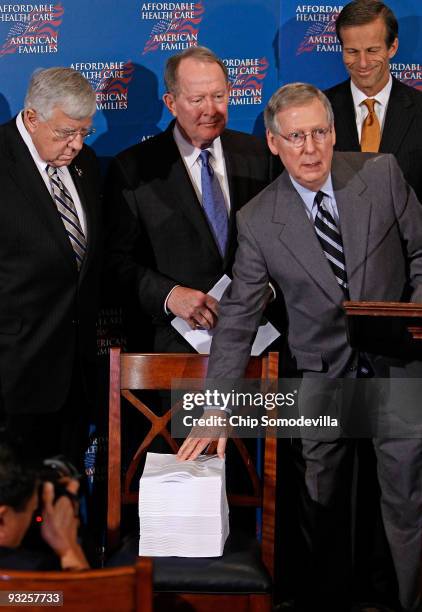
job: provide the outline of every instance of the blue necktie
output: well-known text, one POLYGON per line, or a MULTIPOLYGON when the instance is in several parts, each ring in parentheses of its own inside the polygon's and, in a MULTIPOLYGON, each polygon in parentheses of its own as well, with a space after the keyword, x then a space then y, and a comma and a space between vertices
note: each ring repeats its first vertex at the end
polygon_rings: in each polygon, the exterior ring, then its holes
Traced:
POLYGON ((218 180, 209 162, 210 153, 207 149, 200 152, 201 163, 201 171, 202 205, 222 257, 224 257, 226 251, 228 236, 228 215, 222 190, 218 180))

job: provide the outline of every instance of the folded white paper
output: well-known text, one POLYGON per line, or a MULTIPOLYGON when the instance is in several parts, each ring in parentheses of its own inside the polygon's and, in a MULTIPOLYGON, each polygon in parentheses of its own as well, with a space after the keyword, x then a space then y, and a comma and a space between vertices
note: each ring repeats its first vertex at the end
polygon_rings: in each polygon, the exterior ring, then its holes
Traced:
MULTIPOLYGON (((209 354, 214 330, 192 330, 184 319, 176 316, 170 323, 196 351, 201 354, 209 354)), ((251 349, 251 355, 254 356, 260 355, 272 342, 280 336, 280 332, 268 321, 263 325, 259 326, 258 331, 251 349)), ((208 293, 211 296, 220 301, 225 290, 232 281, 227 275, 223 275, 220 279, 208 293)))
POLYGON ((139 555, 152 556, 171 556, 204 557, 221 556, 229 532, 228 509, 225 486, 225 462, 216 456, 199 456, 195 461, 183 462, 177 460, 174 454, 166 454, 148 453, 139 489, 139 508, 140 530, 139 555))

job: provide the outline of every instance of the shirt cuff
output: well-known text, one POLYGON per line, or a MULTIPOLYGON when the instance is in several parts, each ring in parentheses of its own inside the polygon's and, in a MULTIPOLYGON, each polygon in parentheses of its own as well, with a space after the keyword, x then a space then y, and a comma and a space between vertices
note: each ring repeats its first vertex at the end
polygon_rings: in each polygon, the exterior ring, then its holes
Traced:
POLYGON ((275 300, 277 296, 276 291, 272 283, 270 281, 268 284, 270 289, 272 292, 272 296, 269 302, 273 302, 275 300))
POLYGON ((231 415, 233 411, 230 408, 226 407, 226 408, 219 406, 212 406, 208 405, 210 406, 204 406, 204 412, 206 411, 210 411, 210 410, 226 412, 227 414, 231 415))
POLYGON ((169 298, 173 291, 178 287, 180 287, 180 285, 175 285, 170 291, 167 295, 164 304, 164 311, 166 315, 168 315, 173 314, 168 310, 167 306, 169 298))

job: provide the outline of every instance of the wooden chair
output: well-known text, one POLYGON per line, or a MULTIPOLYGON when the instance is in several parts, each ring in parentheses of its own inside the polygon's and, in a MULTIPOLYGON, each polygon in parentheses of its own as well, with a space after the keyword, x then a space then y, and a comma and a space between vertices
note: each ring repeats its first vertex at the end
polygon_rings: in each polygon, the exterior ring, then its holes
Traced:
MULTIPOLYGON (((258 548, 256 540, 250 544, 244 536, 236 538, 230 535, 223 557, 212 559, 191 559, 171 557, 154 557, 154 607, 155 611, 180 610, 207 612, 215 609, 242 612, 266 612, 271 610, 271 580, 274 570, 275 492, 276 485, 277 445, 276 437, 267 437, 265 443, 263 477, 259 478, 253 462, 242 440, 232 438, 240 454, 252 484, 252 494, 229 496, 229 504, 262 507, 262 544, 258 548)), ((196 379, 199 387, 206 375, 209 357, 203 355, 183 354, 130 354, 120 353, 120 349, 114 347, 110 352, 109 437, 108 456, 108 491, 107 530, 109 551, 119 543, 120 537, 121 506, 138 502, 138 494, 132 486, 139 476, 139 463, 154 438, 163 437, 175 453, 179 447, 176 440, 172 439, 167 427, 172 415, 171 408, 159 417, 135 394, 133 390, 170 390, 173 379, 196 379), (122 397, 135 407, 152 425, 132 458, 122 482, 121 467, 121 401, 122 397)), ((262 380, 262 385, 272 383, 278 378, 278 353, 270 353, 266 358, 251 358, 245 377, 262 380)))
MULTIPOLYGON (((34 595, 53 591, 62 593, 63 601, 63 611, 68 612, 141 612, 152 612, 152 560, 147 558, 141 558, 134 566, 105 569, 87 570, 75 572, 53 571, 28 571, 0 569, 0 591, 15 592, 25 591, 34 595)), ((38 607, 35 603, 25 606, 32 610, 45 611, 46 605, 38 607)))

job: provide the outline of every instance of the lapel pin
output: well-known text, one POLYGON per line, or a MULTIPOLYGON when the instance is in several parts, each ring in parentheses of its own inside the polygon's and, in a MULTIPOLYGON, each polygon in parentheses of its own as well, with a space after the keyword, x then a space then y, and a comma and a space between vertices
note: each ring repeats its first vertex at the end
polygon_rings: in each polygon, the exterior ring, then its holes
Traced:
POLYGON ((83 175, 83 171, 79 167, 75 166, 75 170, 79 177, 82 177, 83 175))

